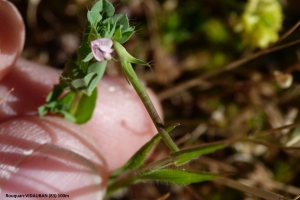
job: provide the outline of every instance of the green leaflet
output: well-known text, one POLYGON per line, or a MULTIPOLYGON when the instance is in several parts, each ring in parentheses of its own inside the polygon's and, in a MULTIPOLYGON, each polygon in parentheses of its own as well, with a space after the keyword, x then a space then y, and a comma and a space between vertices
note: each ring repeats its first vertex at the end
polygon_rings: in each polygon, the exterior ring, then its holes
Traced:
POLYGON ((114 14, 115 10, 114 6, 108 1, 107 0, 103 0, 103 9, 108 17, 110 17, 114 14))
POLYGON ((127 15, 123 14, 117 14, 113 16, 113 20, 117 23, 117 26, 121 27, 121 31, 123 32, 127 31, 127 30, 129 27, 129 21, 127 15))
MULTIPOLYGON (((116 30, 114 36, 113 34, 113 39, 116 40, 117 40, 117 39, 122 37, 122 33, 121 28, 123 27, 121 27, 116 30)), ((119 43, 120 43, 120 42, 119 41, 119 43)))
POLYGON ((122 44, 123 43, 124 43, 133 35, 134 31, 126 31, 128 32, 124 32, 121 36, 121 37, 115 39, 116 41, 122 44))
POLYGON ((74 115, 74 116, 76 119, 76 121, 74 121, 78 124, 82 124, 88 121, 92 116, 94 109, 96 105, 97 95, 97 88, 95 88, 90 96, 83 95, 80 99, 78 106, 74 115))
POLYGON ((130 27, 122 32, 122 30, 123 26, 119 26, 121 27, 116 31, 114 36, 113 37, 114 40, 121 44, 125 42, 133 35, 134 31, 134 27, 130 27))
POLYGON ((96 2, 92 8, 91 11, 100 13, 103 9, 103 1, 101 0, 97 2, 96 2))
MULTIPOLYGON (((89 34, 88 41, 92 41, 97 39, 101 37, 100 36, 96 29, 96 27, 91 27, 89 34)), ((91 51, 90 49, 89 51, 91 51)))
POLYGON ((80 79, 76 79, 71 82, 71 86, 76 89, 79 90, 85 94, 89 96, 90 96, 92 91, 93 91, 89 86, 91 81, 98 76, 97 75, 97 74, 93 72, 94 73, 88 73, 84 78, 80 79))
POLYGON ((88 62, 92 60, 93 58, 94 57, 92 52, 91 52, 81 61, 86 62, 88 62))
POLYGON ((187 185, 193 183, 201 182, 215 179, 221 176, 218 174, 205 173, 186 171, 187 170, 171 169, 163 169, 161 170, 155 171, 151 173, 143 175, 141 175, 137 178, 140 180, 156 180, 175 184, 182 185, 187 185))
POLYGON ((89 88, 90 90, 94 90, 101 79, 102 78, 106 68, 107 62, 108 61, 104 61, 100 62, 94 62, 90 65, 88 69, 88 73, 96 73, 97 75, 89 84, 89 88))
POLYGON ((51 99, 49 101, 49 103, 39 107, 38 111, 40 116, 42 116, 46 114, 48 112, 61 114, 63 116, 67 119, 73 122, 77 121, 73 115, 69 113, 70 108, 75 97, 75 92, 70 91, 61 98, 58 100, 53 100, 53 96, 54 97, 61 93, 60 87, 58 86, 56 86, 54 90, 48 95, 47 99, 51 99))
POLYGON ((88 11, 87 16, 88 21, 91 26, 94 27, 98 24, 96 23, 99 23, 102 18, 102 16, 98 13, 100 12, 94 11, 88 11))

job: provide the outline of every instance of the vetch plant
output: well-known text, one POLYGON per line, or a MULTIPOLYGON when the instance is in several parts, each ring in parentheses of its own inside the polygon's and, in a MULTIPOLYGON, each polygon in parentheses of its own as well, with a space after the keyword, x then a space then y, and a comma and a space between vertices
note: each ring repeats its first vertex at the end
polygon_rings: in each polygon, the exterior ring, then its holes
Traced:
POLYGON ((179 169, 169 169, 170 165, 179 166, 192 159, 202 154, 212 152, 225 146, 223 145, 212 146, 207 152, 206 148, 198 148, 188 151, 180 151, 168 134, 175 126, 165 129, 163 123, 153 105, 145 89, 139 80, 131 65, 132 63, 150 66, 149 64, 131 56, 121 44, 126 42, 134 32, 134 27, 130 26, 126 14, 114 14, 114 7, 106 0, 99 0, 87 14, 88 21, 85 30, 83 39, 78 51, 78 60, 69 60, 65 66, 65 68, 61 75, 59 84, 55 85, 46 100, 46 104, 39 108, 39 114, 42 116, 48 113, 56 113, 71 121, 80 124, 87 122, 92 116, 97 96, 97 85, 104 73, 106 67, 107 61, 112 59, 111 53, 115 50, 118 56, 125 76, 127 80, 134 88, 142 101, 148 112, 159 133, 150 141, 139 150, 125 166, 113 173, 110 179, 108 190, 108 195, 115 191, 132 183, 144 180, 152 180, 154 179, 183 185, 195 182, 213 179, 220 176, 215 174, 207 174, 179 169), (151 149, 161 138, 171 150, 178 153, 166 158, 148 165, 141 167, 151 149), (119 179, 120 175, 128 170, 132 171, 126 176, 119 179))
MULTIPOLYGON (((260 135, 255 135, 250 140, 248 136, 239 138, 229 139, 182 150, 178 148, 169 135, 169 132, 173 130, 178 124, 165 128, 163 123, 153 105, 144 87, 141 83, 131 64, 136 64, 149 66, 149 64, 132 56, 124 47, 122 44, 129 40, 133 34, 135 27, 129 25, 129 20, 125 14, 115 14, 115 10, 112 4, 107 0, 98 0, 87 14, 87 22, 83 36, 82 42, 77 53, 77 60, 70 59, 66 64, 64 69, 61 75, 59 84, 55 85, 53 89, 47 97, 46 104, 39 107, 39 113, 41 116, 51 113, 58 114, 71 121, 78 124, 86 123, 92 116, 95 106, 97 95, 97 85, 101 79, 106 69, 107 62, 111 60, 120 62, 124 75, 128 82, 136 91, 148 112, 158 132, 153 138, 137 151, 125 165, 111 174, 108 184, 107 193, 108 197, 118 190, 134 183, 150 180, 156 180, 181 185, 211 180, 230 187, 235 188, 253 195, 268 199, 287 199, 272 193, 252 187, 244 185, 218 174, 187 170, 184 165, 200 156, 215 152, 228 146, 238 141, 254 142, 260 135), (145 161, 152 148, 162 139, 172 151, 172 153, 158 160, 145 164, 145 161), (117 59, 113 58, 112 53, 117 53, 117 59)), ((254 22, 251 17, 261 16, 277 9, 276 2, 270 11, 265 4, 260 4, 256 1, 249 0, 253 3, 247 5, 247 11, 244 17, 245 22, 254 22), (256 13, 257 8, 259 12, 256 13)), ((261 27, 262 24, 245 24, 244 29, 245 36, 249 34, 249 38, 250 46, 264 48, 271 42, 275 41, 274 37, 267 41, 261 41, 256 38, 264 38, 255 34, 256 26, 261 27)), ((266 53, 266 50, 261 52, 223 68, 219 71, 232 69, 251 59, 255 58, 266 53)), ((274 30, 277 33, 279 26, 277 24, 274 30)), ((275 3, 271 0, 265 1, 267 3, 275 3)))
POLYGON ((52 91, 48 96, 46 100, 47 103, 39 108, 39 114, 42 116, 48 113, 56 113, 62 115, 67 119, 76 123, 81 124, 87 122, 91 117, 94 109, 97 96, 97 91, 96 86, 101 79, 106 68, 107 60, 111 59, 112 48, 112 43, 118 55, 126 78, 132 85, 140 97, 163 140, 172 151, 178 151, 178 148, 165 130, 163 123, 156 111, 146 91, 132 68, 131 63, 146 65, 148 64, 131 56, 121 44, 125 42, 131 37, 134 32, 134 27, 130 26, 126 14, 114 14, 115 10, 112 4, 105 0, 99 0, 87 14, 88 22, 86 26, 83 40, 79 48, 77 61, 69 60, 60 78, 60 83, 54 87, 52 91))

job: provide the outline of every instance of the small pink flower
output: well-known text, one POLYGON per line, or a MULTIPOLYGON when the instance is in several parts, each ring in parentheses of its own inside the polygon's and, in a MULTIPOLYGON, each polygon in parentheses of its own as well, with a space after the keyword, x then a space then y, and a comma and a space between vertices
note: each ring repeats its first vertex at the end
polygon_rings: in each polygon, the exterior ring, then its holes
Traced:
POLYGON ((113 44, 112 40, 108 38, 99 38, 99 39, 92 41, 91 42, 91 46, 92 52, 94 56, 95 59, 101 62, 102 61, 107 60, 111 60, 111 53, 114 51, 111 48, 113 44))

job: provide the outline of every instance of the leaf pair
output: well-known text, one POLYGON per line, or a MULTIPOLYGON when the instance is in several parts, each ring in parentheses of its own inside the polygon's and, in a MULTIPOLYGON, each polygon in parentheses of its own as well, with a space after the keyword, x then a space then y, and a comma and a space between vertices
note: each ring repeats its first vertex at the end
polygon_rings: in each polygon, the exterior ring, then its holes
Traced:
MULTIPOLYGON (((227 143, 223 142, 198 147, 179 151, 169 155, 164 158, 144 166, 142 166, 147 156, 155 144, 159 142, 161 138, 159 134, 157 134, 137 152, 134 155, 125 165, 111 175, 108 189, 107 194, 108 196, 117 190, 130 184, 135 183, 140 181, 151 180, 156 180, 176 184, 182 185, 186 185, 192 183, 210 180, 220 177, 219 174, 204 173, 198 172, 194 172, 182 169, 175 169, 178 167, 202 155, 214 152, 227 146, 227 143), (123 173, 128 172, 126 171, 131 171, 125 177, 119 178, 118 176, 123 173)), ((166 131, 169 132, 177 126, 177 125, 166 128, 166 131)))

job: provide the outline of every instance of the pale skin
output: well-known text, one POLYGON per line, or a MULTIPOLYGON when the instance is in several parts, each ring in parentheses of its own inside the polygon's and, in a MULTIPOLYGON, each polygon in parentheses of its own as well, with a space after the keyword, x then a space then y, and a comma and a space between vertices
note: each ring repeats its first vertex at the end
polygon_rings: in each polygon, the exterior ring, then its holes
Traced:
MULTIPOLYGON (((0 98, 13 87, 14 91, 0 104, 0 199, 6 199, 5 194, 62 194, 69 195, 70 199, 101 199, 105 193, 106 183, 109 173, 121 166, 145 143, 151 139, 156 132, 146 111, 135 92, 127 83, 123 77, 117 78, 104 77, 98 87, 98 97, 96 110, 91 121, 81 127, 56 116, 37 117, 37 107, 44 103, 45 98, 54 85, 58 83, 59 73, 56 69, 30 62, 19 58, 24 42, 24 25, 19 13, 14 6, 6 1, 0 0, 0 98)), ((151 92, 149 93, 157 109, 161 111, 159 103, 151 92)))

